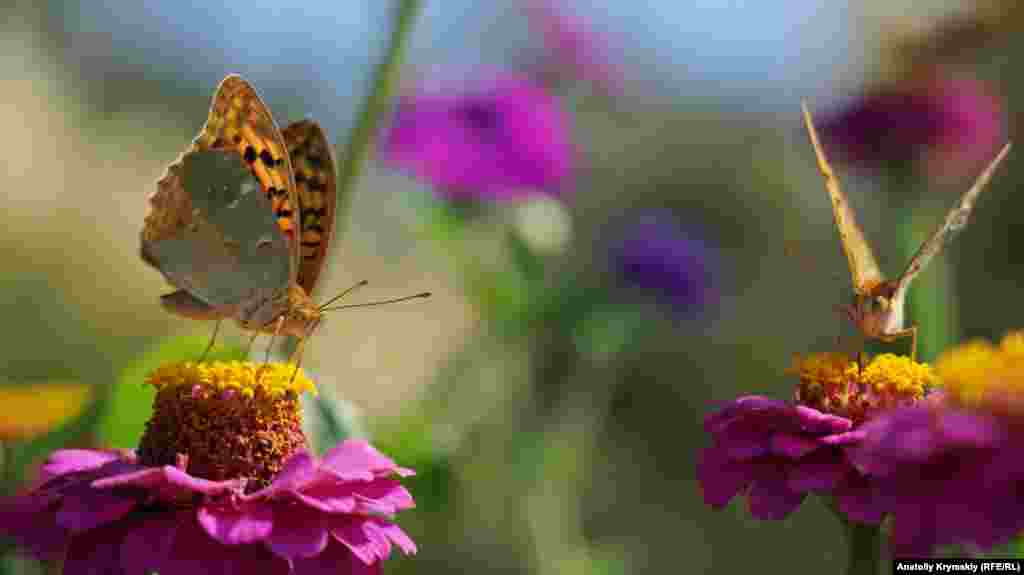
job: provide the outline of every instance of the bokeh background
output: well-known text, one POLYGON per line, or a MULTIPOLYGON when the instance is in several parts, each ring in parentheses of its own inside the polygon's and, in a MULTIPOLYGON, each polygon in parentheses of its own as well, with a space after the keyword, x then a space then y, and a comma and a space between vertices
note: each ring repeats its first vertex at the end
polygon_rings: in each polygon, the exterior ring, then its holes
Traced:
MULTIPOLYGON (((467 212, 433 193, 431 186, 370 153, 317 294, 325 298, 363 279, 370 281, 352 303, 432 291, 430 300, 334 313, 309 343, 303 366, 347 408, 352 429, 421 475, 407 482, 420 507, 399 520, 420 546, 418 556, 388 561, 388 573, 630 573, 835 572, 846 561, 842 529, 819 501, 810 500, 784 522, 750 520, 742 500, 719 512, 704 505, 694 471, 704 416, 715 402, 748 393, 790 397, 792 355, 857 345, 851 326, 833 308, 850 298, 849 275, 798 110, 803 97, 830 127, 841 178, 885 272, 895 276, 1002 142, 1015 136, 1019 13, 1011 3, 889 2, 550 2, 553 13, 537 15, 535 1, 424 2, 402 70, 399 91, 506 70, 526 75, 557 97, 571 124, 574 175, 555 203, 484 201, 467 212), (845 126, 846 113, 888 92, 903 94, 876 124, 845 126), (550 41, 544 17, 570 23, 582 39, 576 48, 550 41), (505 243, 509 232, 550 240, 524 257, 505 243), (859 130, 871 153, 841 155, 844 136, 859 130), (949 108, 914 120, 934 100, 949 108)), ((157 305, 167 286, 137 255, 146 194, 203 123, 214 88, 226 73, 238 73, 256 86, 280 123, 310 116, 325 126, 340 155, 388 39, 391 2, 208 2, 204 4, 8 0, 0 10, 0 192, 7 220, 1 227, 0 377, 7 386, 84 382, 101 398, 139 387, 152 358, 200 351, 213 326, 170 316, 157 305)), ((1019 297, 1024 260, 1017 249, 1024 198, 1013 192, 1023 166, 1015 150, 980 200, 968 230, 915 282, 910 317, 923 324, 922 358, 930 361, 949 343, 1024 326, 1019 297)), ((83 416, 46 436, 49 444, 120 443, 129 448, 137 422, 85 409, 83 416)), ((0 405, 0 417, 17 421, 18 411, 0 405)), ((223 345, 242 341, 232 326, 223 345)), ((38 461, 38 445, 20 456, 38 461)))

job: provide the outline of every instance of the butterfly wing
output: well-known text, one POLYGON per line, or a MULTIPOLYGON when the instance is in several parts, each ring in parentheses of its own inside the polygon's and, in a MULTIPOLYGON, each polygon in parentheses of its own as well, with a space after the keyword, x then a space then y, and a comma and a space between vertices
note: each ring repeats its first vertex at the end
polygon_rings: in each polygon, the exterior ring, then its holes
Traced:
POLYGON ((1007 143, 979 176, 969 190, 963 194, 958 203, 949 211, 942 226, 926 241, 921 246, 897 281, 897 297, 902 297, 911 282, 935 256, 939 254, 966 226, 977 198, 989 182, 998 166, 1006 158, 1012 144, 1007 143))
POLYGON ((272 209, 279 227, 291 244, 291 281, 295 281, 298 272, 299 246, 294 240, 296 236, 294 217, 298 204, 294 176, 285 141, 270 112, 251 85, 239 76, 230 74, 221 83, 216 90, 206 123, 192 143, 191 151, 228 149, 237 151, 260 183, 265 193, 272 203, 272 209))
POLYGON ((311 294, 326 259, 336 217, 337 200, 335 164, 330 144, 321 126, 313 120, 302 120, 288 126, 282 131, 294 174, 298 211, 298 224, 300 243, 300 256, 297 281, 307 294, 311 294))
POLYGON ((801 104, 806 127, 817 158, 818 168, 825 181, 826 188, 831 200, 834 218, 840 237, 843 250, 847 257, 853 281, 854 290, 859 294, 869 293, 871 289, 884 281, 884 277, 881 272, 870 246, 857 222, 853 211, 846 196, 840 187, 839 182, 827 160, 809 111, 805 101, 801 104))
POLYGON ((187 150, 169 166, 150 197, 142 233, 142 259, 160 271, 171 283, 210 305, 221 308, 254 298, 252 290, 285 289, 298 273, 298 242, 290 241, 294 235, 291 207, 296 205, 294 179, 284 140, 269 112, 251 85, 232 74, 224 79, 215 92, 206 123, 187 150), (239 241, 258 242, 260 249, 225 251, 228 247, 239 245, 239 241), (255 189, 255 194, 241 192, 255 189), (258 207, 264 211, 251 214, 258 207))
POLYGON ((262 186, 238 154, 231 150, 210 150, 186 153, 172 173, 175 177, 162 180, 157 192, 150 199, 150 210, 143 233, 142 258, 158 269, 172 284, 188 293, 192 298, 180 296, 162 300, 167 308, 189 318, 215 313, 220 316, 237 315, 240 308, 249 305, 257 308, 287 285, 290 272, 290 248, 278 225, 262 186))

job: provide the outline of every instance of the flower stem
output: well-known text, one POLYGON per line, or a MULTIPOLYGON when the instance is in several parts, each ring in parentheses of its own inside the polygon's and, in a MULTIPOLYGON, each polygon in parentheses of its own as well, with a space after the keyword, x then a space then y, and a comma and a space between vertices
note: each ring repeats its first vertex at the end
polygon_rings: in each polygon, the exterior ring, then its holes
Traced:
MULTIPOLYGON (((955 306, 955 286, 952 266, 942 257, 935 257, 913 283, 906 301, 904 326, 918 325, 918 360, 929 361, 956 339, 957 325, 957 310, 955 306)), ((908 165, 897 168, 890 168, 886 192, 890 198, 901 198, 903 205, 893 211, 898 217, 896 224, 898 236, 900 266, 907 266, 924 241, 928 239, 942 221, 942 217, 929 208, 931 203, 918 175, 908 165)))
POLYGON ((846 575, 877 575, 881 561, 880 556, 881 530, 879 526, 848 521, 844 523, 846 530, 849 551, 846 575))
MULTIPOLYGON (((953 267, 944 258, 936 257, 929 265, 931 272, 923 282, 921 277, 916 282, 913 295, 908 302, 909 320, 925 327, 919 327, 918 356, 921 360, 931 360, 956 339, 958 309, 955 307, 953 267)), ((908 215, 903 239, 905 252, 912 257, 922 242, 927 239, 937 225, 934 212, 930 210, 916 210, 914 214, 908 215)))
POLYGON ((338 206, 336 213, 335 230, 339 229, 355 184, 358 179, 366 156, 374 140, 381 116, 388 108, 393 90, 399 76, 403 56, 422 3, 420 0, 398 0, 395 10, 389 44, 383 60, 377 64, 371 83, 372 88, 370 93, 362 103, 357 122, 349 134, 340 168, 337 191, 338 197, 338 206))
MULTIPOLYGON (((397 82, 404 53, 422 4, 421 0, 398 0, 395 6, 391 34, 384 57, 376 66, 371 82, 371 91, 362 103, 356 123, 350 132, 338 170, 337 201, 334 217, 334 237, 342 235, 350 201, 367 155, 374 141, 380 119, 388 107, 394 86, 397 82)), ((289 357, 294 352, 296 343, 290 338, 285 338, 280 350, 289 357)), ((333 244, 338 245, 337 239, 333 244)))

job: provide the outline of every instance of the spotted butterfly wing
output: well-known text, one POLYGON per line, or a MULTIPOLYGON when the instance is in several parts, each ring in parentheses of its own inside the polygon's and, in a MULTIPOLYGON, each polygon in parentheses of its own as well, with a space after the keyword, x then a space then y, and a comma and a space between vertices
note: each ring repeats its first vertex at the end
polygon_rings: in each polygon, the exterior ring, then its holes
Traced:
POLYGON ((337 197, 335 164, 330 145, 322 128, 316 121, 302 120, 289 125, 282 132, 293 170, 299 218, 298 225, 300 244, 297 283, 311 296, 324 265, 333 232, 337 197))
MULTIPOLYGON (((291 240, 295 237, 293 215, 296 203, 295 179, 286 143, 268 108, 259 97, 253 87, 238 75, 229 75, 223 80, 216 90, 206 123, 192 144, 191 150, 234 149, 239 153, 263 187, 264 191, 273 203, 273 211, 284 234, 291 240)), ((293 258, 298 259, 298 251, 296 245, 293 249, 293 258)), ((291 274, 293 281, 297 272, 296 267, 291 274)))
MULTIPOLYGON (((227 76, 217 88, 206 123, 187 151, 169 167, 152 196, 142 235, 142 258, 163 273, 180 290, 161 298, 165 308, 183 316, 204 319, 234 317, 244 329, 281 332, 303 337, 319 319, 319 311, 298 283, 300 252, 295 215, 301 210, 287 144, 269 112, 252 87, 238 76, 227 76), (248 171, 257 187, 247 186, 240 174, 248 171), (208 168, 188 175, 188 162, 208 168), (285 246, 284 275, 281 279, 280 245, 285 246), (254 194, 242 191, 256 189, 262 204, 254 199, 254 194), (230 191, 232 184, 239 188, 232 198, 230 191), (252 211, 256 205, 263 205, 262 213, 252 211), (210 257, 218 262, 211 269, 210 257), (222 254, 227 247, 231 257, 222 254), (227 187, 217 179, 225 179, 227 187)), ((303 142, 299 149, 313 149, 303 142)))

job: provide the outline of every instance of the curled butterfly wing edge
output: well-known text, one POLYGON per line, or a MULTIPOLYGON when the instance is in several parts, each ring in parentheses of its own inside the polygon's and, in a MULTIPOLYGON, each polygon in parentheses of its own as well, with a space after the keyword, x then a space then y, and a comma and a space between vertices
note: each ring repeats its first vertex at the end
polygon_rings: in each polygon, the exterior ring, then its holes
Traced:
POLYGON ((934 257, 941 253, 945 246, 952 242, 967 225, 976 200, 992 178, 996 170, 1009 153, 1011 146, 1009 141, 982 172, 971 187, 966 191, 957 203, 948 213, 941 227, 928 239, 921 246, 897 281, 896 297, 903 296, 912 281, 927 265, 934 257))
POLYGON ((884 281, 884 277, 878 265, 874 254, 861 229, 845 194, 840 187, 839 181, 827 159, 806 101, 800 101, 806 129, 816 156, 819 171, 824 181, 832 205, 834 219, 841 241, 843 251, 847 258, 855 291, 860 294, 870 293, 872 289, 884 281))

